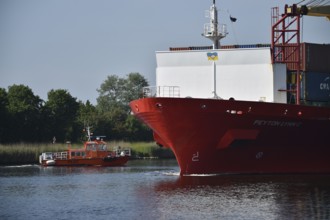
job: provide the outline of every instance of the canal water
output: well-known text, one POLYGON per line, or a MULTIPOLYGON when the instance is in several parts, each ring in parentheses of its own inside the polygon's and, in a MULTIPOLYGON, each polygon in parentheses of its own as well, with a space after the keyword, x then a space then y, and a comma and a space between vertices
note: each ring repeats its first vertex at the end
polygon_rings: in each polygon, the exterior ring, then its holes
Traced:
POLYGON ((330 175, 233 175, 180 177, 176 160, 133 160, 123 167, 41 167, 37 165, 14 166, 0 167, 0 219, 94 219, 226 219, 330 219, 330 175))

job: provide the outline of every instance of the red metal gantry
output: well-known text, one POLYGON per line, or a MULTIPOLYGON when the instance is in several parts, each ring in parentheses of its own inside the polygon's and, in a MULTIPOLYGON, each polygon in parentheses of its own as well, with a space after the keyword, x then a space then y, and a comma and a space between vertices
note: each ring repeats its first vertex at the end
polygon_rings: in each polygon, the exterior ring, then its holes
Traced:
POLYGON ((278 11, 278 7, 272 9, 272 39, 271 43, 272 53, 272 63, 283 63, 287 65, 287 69, 291 71, 295 72, 296 84, 295 88, 291 90, 286 90, 286 92, 290 92, 295 93, 296 99, 296 104, 300 104, 301 79, 300 75, 301 69, 301 56, 300 33, 300 15, 297 11, 297 5, 293 5, 292 8, 285 4, 285 12, 280 18, 278 11))

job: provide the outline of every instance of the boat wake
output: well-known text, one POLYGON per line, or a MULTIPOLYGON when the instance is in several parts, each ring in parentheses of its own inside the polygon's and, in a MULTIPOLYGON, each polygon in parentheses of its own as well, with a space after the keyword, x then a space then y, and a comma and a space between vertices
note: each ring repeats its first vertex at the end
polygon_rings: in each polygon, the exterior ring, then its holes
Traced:
POLYGON ((156 170, 158 171, 147 172, 146 175, 157 176, 180 176, 180 172, 179 172, 175 170, 156 170))
POLYGON ((166 172, 162 172, 163 175, 168 176, 180 176, 180 172, 174 171, 168 171, 166 172))
POLYGON ((11 165, 5 166, 3 167, 10 168, 18 168, 33 167, 39 167, 39 165, 33 164, 27 164, 23 165, 11 165))

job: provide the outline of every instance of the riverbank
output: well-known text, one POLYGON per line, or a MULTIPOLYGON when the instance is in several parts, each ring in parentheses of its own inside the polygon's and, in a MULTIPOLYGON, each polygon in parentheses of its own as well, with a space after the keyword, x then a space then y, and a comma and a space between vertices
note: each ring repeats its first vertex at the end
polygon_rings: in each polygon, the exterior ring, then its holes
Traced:
MULTIPOLYGON (((39 155, 43 152, 54 152, 63 151, 67 150, 67 144, 46 144, 38 143, 34 144, 30 143, 20 143, 16 144, 0 145, 0 165, 9 165, 32 164, 37 164, 39 161, 39 155)), ((108 143, 108 147, 118 146, 131 148, 131 152, 132 154, 131 159, 151 158, 155 158, 166 159, 174 158, 174 155, 170 149, 158 147, 154 142, 136 142, 132 143, 120 141, 113 141, 108 143)), ((80 144, 72 144, 71 148, 80 148, 84 145, 80 144)))

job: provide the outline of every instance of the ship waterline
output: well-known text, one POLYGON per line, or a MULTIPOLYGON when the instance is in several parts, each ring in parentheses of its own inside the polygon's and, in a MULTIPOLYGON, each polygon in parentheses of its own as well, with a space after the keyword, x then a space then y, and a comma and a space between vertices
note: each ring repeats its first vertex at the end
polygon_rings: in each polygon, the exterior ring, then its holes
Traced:
POLYGON ((330 173, 330 153, 328 133, 330 129, 330 112, 328 108, 259 102, 207 99, 177 98, 145 98, 131 102, 131 107, 135 115, 153 130, 155 140, 159 145, 171 148, 176 156, 181 170, 181 174, 255 173, 330 173))

